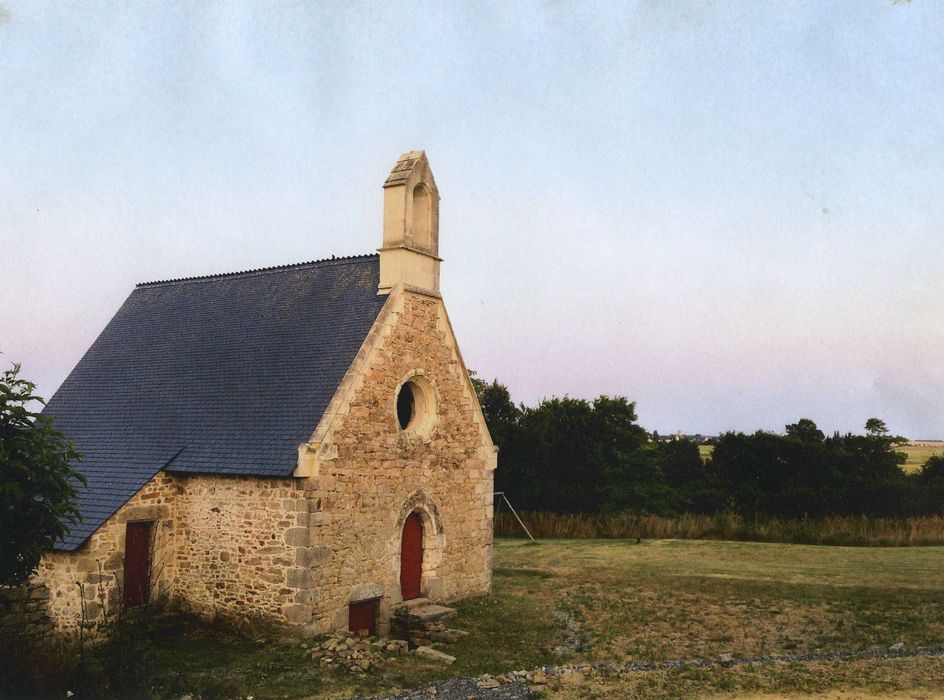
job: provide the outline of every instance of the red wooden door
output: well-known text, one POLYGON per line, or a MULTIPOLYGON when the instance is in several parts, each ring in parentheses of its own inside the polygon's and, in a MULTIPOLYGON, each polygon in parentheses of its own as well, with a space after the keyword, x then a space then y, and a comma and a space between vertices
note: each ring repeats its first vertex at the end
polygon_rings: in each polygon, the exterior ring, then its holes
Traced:
POLYGON ((151 523, 147 522, 127 523, 124 564, 124 606, 131 607, 142 605, 148 602, 151 523))
POLYGON ((400 583, 403 600, 408 600, 420 597, 421 593, 421 580, 423 549, 423 528, 421 520, 418 514, 412 513, 405 521, 402 534, 400 583))

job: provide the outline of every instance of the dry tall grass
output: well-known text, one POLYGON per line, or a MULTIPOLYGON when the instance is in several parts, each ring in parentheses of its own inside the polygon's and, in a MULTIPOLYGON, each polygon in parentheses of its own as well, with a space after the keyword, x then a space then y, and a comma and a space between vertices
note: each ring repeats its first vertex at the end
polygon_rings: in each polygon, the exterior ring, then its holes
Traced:
MULTIPOLYGON (((840 517, 792 519, 774 518, 748 520, 730 512, 711 515, 684 514, 676 517, 663 517, 651 515, 614 514, 574 515, 539 512, 522 512, 522 519, 535 538, 674 539, 730 540, 856 546, 913 546, 944 545, 944 516, 897 518, 840 517)), ((500 509, 495 518, 495 534, 499 536, 523 537, 524 533, 518 523, 509 512, 500 509)))

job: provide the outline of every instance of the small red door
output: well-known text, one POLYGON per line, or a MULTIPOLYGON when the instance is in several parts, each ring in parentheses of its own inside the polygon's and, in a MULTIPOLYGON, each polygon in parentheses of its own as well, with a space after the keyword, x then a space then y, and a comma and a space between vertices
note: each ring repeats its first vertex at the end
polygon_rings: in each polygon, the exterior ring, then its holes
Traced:
POLYGON ((353 633, 364 631, 370 636, 376 636, 377 603, 377 599, 349 604, 349 631, 353 633))
POLYGON ((131 607, 142 605, 148 602, 151 523, 147 522, 127 523, 124 564, 124 606, 131 607))
POLYGON ((400 582, 402 598, 408 600, 420 597, 421 593, 421 580, 423 549, 423 528, 421 520, 417 513, 412 513, 405 521, 402 534, 400 582))

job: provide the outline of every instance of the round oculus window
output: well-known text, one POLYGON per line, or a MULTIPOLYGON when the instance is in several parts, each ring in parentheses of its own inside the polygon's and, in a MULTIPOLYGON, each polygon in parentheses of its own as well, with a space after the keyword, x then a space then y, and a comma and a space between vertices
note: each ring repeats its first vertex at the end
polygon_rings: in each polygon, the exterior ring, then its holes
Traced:
POLYGON ((395 410, 398 426, 403 431, 425 434, 431 429, 436 419, 436 393, 431 383, 423 375, 413 375, 401 385, 397 393, 395 410))
POLYGON ((401 388, 397 397, 397 403, 396 407, 398 422, 401 429, 406 430, 413 420, 416 404, 414 392, 409 382, 407 382, 401 388))

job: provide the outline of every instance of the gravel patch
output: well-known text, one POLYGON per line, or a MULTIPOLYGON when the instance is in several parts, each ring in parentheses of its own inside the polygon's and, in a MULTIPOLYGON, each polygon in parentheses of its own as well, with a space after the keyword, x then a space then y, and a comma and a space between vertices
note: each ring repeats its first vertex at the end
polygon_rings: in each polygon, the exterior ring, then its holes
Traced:
POLYGON ((572 611, 559 608, 553 612, 553 618, 564 625, 564 634, 562 643, 554 648, 553 653, 558 656, 564 657, 587 650, 588 646, 584 636, 583 626, 578 618, 572 611))

